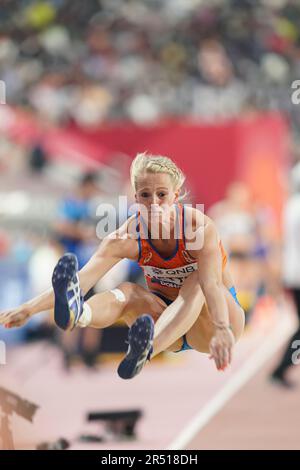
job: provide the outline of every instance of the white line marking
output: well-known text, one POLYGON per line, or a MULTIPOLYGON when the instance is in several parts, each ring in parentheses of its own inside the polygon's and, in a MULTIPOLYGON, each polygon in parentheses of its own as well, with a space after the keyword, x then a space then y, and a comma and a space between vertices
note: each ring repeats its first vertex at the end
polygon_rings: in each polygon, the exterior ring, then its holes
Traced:
POLYGON ((246 362, 208 403, 183 430, 175 440, 171 444, 167 450, 184 450, 188 444, 222 408, 258 371, 286 341, 293 330, 293 326, 289 316, 283 314, 281 319, 275 329, 272 335, 268 336, 262 344, 246 362))

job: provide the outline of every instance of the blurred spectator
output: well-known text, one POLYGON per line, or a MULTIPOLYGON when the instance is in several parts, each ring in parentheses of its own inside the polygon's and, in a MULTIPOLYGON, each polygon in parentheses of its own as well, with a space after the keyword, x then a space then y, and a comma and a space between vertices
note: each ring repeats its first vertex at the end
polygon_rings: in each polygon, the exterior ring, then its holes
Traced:
POLYGON ((75 254, 78 260, 80 269, 85 265, 93 252, 96 244, 96 236, 93 218, 91 200, 98 195, 100 191, 96 181, 98 177, 96 173, 88 172, 82 176, 79 182, 78 188, 71 194, 65 197, 58 206, 58 216, 54 226, 57 237, 62 246, 64 252, 71 252, 75 254))
POLYGON ((47 155, 41 143, 37 142, 35 143, 34 143, 30 151, 29 160, 29 165, 32 172, 37 173, 41 173, 45 168, 47 164, 47 155))
POLYGON ((213 39, 204 41, 200 46, 198 57, 198 63, 199 71, 202 77, 202 83, 195 87, 193 106, 193 113, 204 120, 227 119, 237 116, 246 105, 247 93, 247 89, 239 79, 234 74, 233 66, 225 49, 219 41, 213 39))
MULTIPOLYGON (((80 269, 85 265, 94 251, 98 243, 95 227, 93 222, 91 202, 95 196, 99 195, 99 188, 96 181, 98 177, 96 173, 88 172, 81 177, 78 187, 72 194, 63 199, 59 206, 58 215, 58 219, 54 224, 54 229, 56 233, 57 239, 60 243, 62 248, 62 252, 69 252, 74 253, 77 257, 80 269)), ((99 330, 85 329, 74 331, 72 335, 61 335, 61 339, 63 347, 66 368, 75 354, 79 353, 86 365, 93 366, 95 363, 99 349, 102 332, 99 330)), ((86 294, 85 299, 87 299, 95 293, 93 288, 86 294)))
POLYGON ((63 123, 73 120, 84 126, 94 126, 108 119, 126 118, 139 123, 148 123, 165 116, 192 115, 208 121, 236 116, 249 108, 279 109, 290 114, 295 132, 299 132, 300 117, 287 92, 293 80, 299 78, 299 33, 300 5, 298 0, 269 1, 265 0, 229 0, 225 2, 217 0, 91 0, 85 4, 78 0, 11 1, 2 1, 0 21, 0 75, 7 85, 7 103, 29 107, 47 120, 63 123))
POLYGON ((224 245, 228 252, 230 259, 232 272, 236 283, 239 299, 246 313, 246 320, 249 321, 249 316, 255 305, 257 298, 268 290, 268 283, 271 277, 269 273, 268 260, 271 254, 272 243, 270 238, 264 228, 267 223, 270 230, 272 226, 272 216, 266 209, 258 207, 249 189, 245 183, 237 181, 229 185, 224 200, 220 201, 210 208, 208 214, 215 221, 224 245))
POLYGON ((292 172, 292 182, 295 192, 290 197, 286 205, 284 216, 284 240, 283 263, 283 281, 284 285, 290 292, 294 301, 299 322, 298 329, 290 339, 287 347, 283 355, 271 376, 272 381, 288 389, 293 388, 297 385, 288 378, 288 371, 293 365, 293 354, 300 348, 300 256, 300 167, 300 162, 294 168, 292 172))

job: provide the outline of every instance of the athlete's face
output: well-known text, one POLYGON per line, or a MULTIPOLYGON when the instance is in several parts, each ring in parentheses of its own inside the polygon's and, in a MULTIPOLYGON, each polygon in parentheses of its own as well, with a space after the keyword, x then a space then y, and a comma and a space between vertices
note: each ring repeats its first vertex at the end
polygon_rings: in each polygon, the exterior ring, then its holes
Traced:
POLYGON ((178 199, 179 192, 174 190, 170 176, 164 173, 152 173, 148 172, 139 176, 137 181, 136 196, 136 202, 144 206, 147 210, 149 212, 154 215, 161 215, 169 213, 170 209, 178 199))

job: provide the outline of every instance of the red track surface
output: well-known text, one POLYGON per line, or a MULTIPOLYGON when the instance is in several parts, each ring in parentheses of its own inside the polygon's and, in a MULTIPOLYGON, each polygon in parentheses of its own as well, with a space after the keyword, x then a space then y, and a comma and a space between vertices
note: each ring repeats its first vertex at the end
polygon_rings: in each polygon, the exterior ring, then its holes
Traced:
MULTIPOLYGON (((267 383, 266 376, 276 358, 267 359, 265 365, 263 357, 262 369, 254 370, 252 380, 246 373, 254 364, 253 359, 260 356, 260 350, 276 330, 282 343, 291 331, 292 325, 288 312, 278 313, 269 311, 263 318, 258 318, 236 347, 233 364, 225 373, 217 372, 212 362, 204 355, 190 351, 176 355, 172 354, 166 361, 154 361, 136 378, 130 381, 122 381, 116 374, 116 365, 105 364, 95 372, 90 372, 78 367, 68 374, 63 371, 59 351, 43 343, 15 349, 8 353, 7 364, 2 370, 1 385, 40 405, 32 424, 18 417, 13 417, 13 429, 16 449, 34 449, 41 441, 54 441, 62 436, 73 441, 72 449, 154 449, 181 448, 203 449, 300 448, 297 432, 300 415, 297 392, 284 392, 267 383), (100 427, 85 423, 85 414, 89 411, 123 410, 129 408, 142 408, 144 415, 137 427, 138 439, 133 441, 115 442, 111 440, 100 444, 87 444, 75 440, 78 434, 100 432, 100 427), (176 446, 182 436, 186 436, 191 423, 199 418, 203 420, 202 429, 191 436, 186 444, 176 446), (228 391, 233 395, 218 408, 214 406, 222 400, 228 391), (239 383, 236 394, 232 393, 234 386, 239 383)), ((269 342, 277 351, 281 343, 269 342)), ((299 372, 296 367, 293 372, 296 376, 299 372)))

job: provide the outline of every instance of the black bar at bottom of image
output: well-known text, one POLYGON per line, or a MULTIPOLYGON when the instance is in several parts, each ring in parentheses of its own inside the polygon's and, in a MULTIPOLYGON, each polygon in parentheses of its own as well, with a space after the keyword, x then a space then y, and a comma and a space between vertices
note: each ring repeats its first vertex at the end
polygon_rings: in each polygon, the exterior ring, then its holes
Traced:
POLYGON ((74 451, 73 450, 61 451, 54 450, 46 453, 43 451, 4 451, 0 452, 0 468, 10 468, 16 465, 19 467, 26 465, 42 464, 44 463, 49 464, 56 463, 61 465, 73 463, 86 465, 93 464, 93 469, 120 466, 124 468, 137 468, 141 466, 145 467, 169 465, 170 466, 194 466, 210 464, 222 465, 236 463, 244 466, 254 464, 266 465, 269 467, 273 460, 278 464, 282 464, 287 465, 289 462, 298 461, 298 452, 292 451, 229 451, 182 450, 178 451, 174 450, 134 450, 130 451, 126 450, 100 450, 86 451, 82 450, 74 451))

